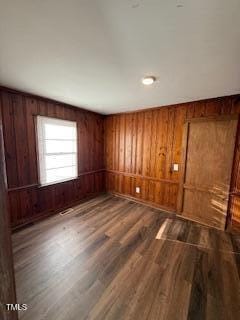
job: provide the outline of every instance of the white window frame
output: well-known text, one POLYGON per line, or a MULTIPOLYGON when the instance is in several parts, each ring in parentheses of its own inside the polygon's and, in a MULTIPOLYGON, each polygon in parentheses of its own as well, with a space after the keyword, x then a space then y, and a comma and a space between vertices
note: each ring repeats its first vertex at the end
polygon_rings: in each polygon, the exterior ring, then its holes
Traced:
MULTIPOLYGON (((37 138, 38 160, 38 164, 39 180, 40 186, 50 185, 60 183, 62 182, 76 179, 78 176, 78 160, 77 137, 77 122, 73 121, 64 120, 56 118, 41 116, 38 115, 36 120, 37 128, 37 138), (69 140, 67 141, 75 141, 75 148, 76 152, 72 152, 46 153, 46 145, 45 141, 47 140, 45 136, 44 124, 48 124, 46 123, 52 124, 71 127, 76 127, 76 139, 60 139, 59 141, 69 140), (47 173, 45 155, 66 155, 68 154, 75 155, 76 157, 76 175, 65 179, 52 181, 53 182, 46 182, 46 171, 47 173)), ((59 140, 55 139, 51 140, 59 140)))

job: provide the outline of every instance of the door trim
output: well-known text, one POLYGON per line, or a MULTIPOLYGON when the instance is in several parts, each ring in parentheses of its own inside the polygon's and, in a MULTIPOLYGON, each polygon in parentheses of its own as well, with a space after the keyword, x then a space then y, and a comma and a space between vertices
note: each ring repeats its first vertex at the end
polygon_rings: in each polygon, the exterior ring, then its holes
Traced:
POLYGON ((232 220, 233 216, 231 212, 231 208, 233 196, 240 196, 240 192, 234 189, 235 179, 236 173, 235 175, 234 168, 237 158, 237 151, 239 142, 239 138, 238 137, 240 133, 240 123, 239 118, 240 120, 240 115, 237 115, 238 120, 237 129, 235 140, 234 154, 232 166, 231 176, 230 185, 230 189, 228 203, 227 213, 225 226, 225 230, 230 229, 231 229, 232 225, 232 220))

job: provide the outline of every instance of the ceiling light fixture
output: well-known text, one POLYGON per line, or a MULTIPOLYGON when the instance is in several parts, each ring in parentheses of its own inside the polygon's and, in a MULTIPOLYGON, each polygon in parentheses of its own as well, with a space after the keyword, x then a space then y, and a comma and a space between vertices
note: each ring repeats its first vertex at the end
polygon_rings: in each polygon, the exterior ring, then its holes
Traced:
POLYGON ((157 79, 153 76, 147 76, 142 79, 142 83, 145 85, 152 85, 156 80, 157 79))

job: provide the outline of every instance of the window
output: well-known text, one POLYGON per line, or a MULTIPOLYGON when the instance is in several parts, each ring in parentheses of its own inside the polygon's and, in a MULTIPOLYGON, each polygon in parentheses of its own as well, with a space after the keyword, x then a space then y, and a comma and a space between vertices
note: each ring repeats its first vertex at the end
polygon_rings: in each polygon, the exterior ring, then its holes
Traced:
POLYGON ((54 183, 75 178, 77 177, 77 133, 76 122, 61 120, 47 117, 37 116, 37 128, 38 142, 39 162, 40 182, 42 185, 54 183))

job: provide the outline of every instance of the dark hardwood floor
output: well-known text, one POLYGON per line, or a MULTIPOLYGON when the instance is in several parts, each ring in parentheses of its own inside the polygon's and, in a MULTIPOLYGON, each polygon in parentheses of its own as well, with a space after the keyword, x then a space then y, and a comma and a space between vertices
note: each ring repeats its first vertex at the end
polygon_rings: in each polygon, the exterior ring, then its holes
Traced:
POLYGON ((103 195, 78 206, 69 214, 63 216, 57 215, 17 232, 13 234, 13 240, 18 302, 28 304, 28 310, 20 313, 20 320, 41 320, 118 319, 130 320, 159 319, 227 320, 240 318, 240 237, 205 227, 132 201, 108 195, 103 195))

